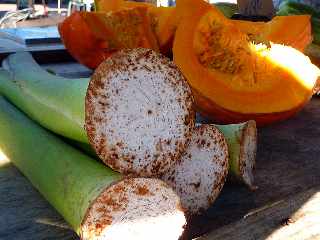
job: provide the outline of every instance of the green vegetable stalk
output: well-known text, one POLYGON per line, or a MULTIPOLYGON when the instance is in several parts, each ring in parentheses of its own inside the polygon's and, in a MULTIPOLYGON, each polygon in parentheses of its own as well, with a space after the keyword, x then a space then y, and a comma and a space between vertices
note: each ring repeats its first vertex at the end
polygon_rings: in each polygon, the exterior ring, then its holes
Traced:
POLYGON ((84 130, 84 100, 89 81, 89 79, 66 79, 49 73, 37 64, 29 53, 18 53, 9 56, 3 63, 3 67, 11 73, 1 72, 0 79, 1 83, 0 92, 5 96, 19 108, 23 110, 28 116, 38 122, 43 126, 60 135, 82 142, 88 142, 86 134, 84 130))
POLYGON ((68 145, 58 138, 35 123, 0 96, 0 152, 4 153, 31 182, 39 191, 58 211, 79 235, 84 239, 127 239, 128 235, 134 239, 151 239, 151 234, 144 229, 150 228, 154 234, 164 235, 164 239, 176 239, 181 235, 185 221, 184 215, 180 208, 179 199, 175 193, 161 181, 156 179, 137 178, 121 180, 120 175, 68 145), (163 229, 169 230, 163 234, 163 229))

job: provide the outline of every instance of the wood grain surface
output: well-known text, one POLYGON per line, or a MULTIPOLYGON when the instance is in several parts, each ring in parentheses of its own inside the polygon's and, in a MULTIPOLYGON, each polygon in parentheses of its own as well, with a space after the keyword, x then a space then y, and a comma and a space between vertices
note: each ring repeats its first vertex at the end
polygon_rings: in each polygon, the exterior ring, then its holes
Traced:
MULTIPOLYGON (((222 193, 208 212, 202 216, 196 217, 191 220, 186 232, 186 240, 213 231, 212 236, 217 236, 221 238, 203 238, 207 239, 266 239, 287 226, 283 224, 286 219, 296 216, 308 217, 309 214, 319 214, 319 207, 310 210, 310 206, 319 206, 320 176, 320 98, 314 98, 304 110, 295 117, 285 122, 259 129, 258 133, 259 137, 256 175, 256 184, 260 187, 256 192, 250 192, 246 187, 239 185, 227 184, 224 188, 222 193), (304 213, 303 206, 310 201, 313 203, 308 205, 308 211, 304 213), (303 214, 293 215, 300 210, 303 214), (243 218, 249 214, 249 218, 243 218), (229 227, 228 231, 224 230, 229 227), (258 218, 254 218, 257 214, 258 218)), ((9 163, 3 162, 0 166, 0 240, 24 239, 78 239, 57 213, 40 195, 20 173, 9 163)), ((311 229, 316 232, 310 237, 298 239, 318 239, 320 231, 320 220, 316 229, 303 220, 301 230, 306 232, 311 229)), ((294 238, 275 238, 269 239, 296 239, 294 238)))
POLYGON ((236 239, 265 240, 298 239, 296 240, 316 239, 320 239, 319 221, 320 217, 320 187, 318 188, 314 188, 294 195, 282 200, 274 202, 274 203, 252 211, 243 218, 237 222, 215 230, 205 236, 197 238, 197 240, 231 240, 236 239))

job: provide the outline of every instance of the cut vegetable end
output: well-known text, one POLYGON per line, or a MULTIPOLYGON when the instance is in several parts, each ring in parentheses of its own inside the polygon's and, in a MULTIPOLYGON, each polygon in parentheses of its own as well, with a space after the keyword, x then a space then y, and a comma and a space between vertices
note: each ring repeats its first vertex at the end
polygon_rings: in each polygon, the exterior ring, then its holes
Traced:
POLYGON ((163 239, 176 240, 182 235, 186 221, 184 214, 182 210, 179 198, 174 191, 170 188, 162 181, 157 179, 139 178, 125 179, 105 189, 100 195, 92 204, 84 218, 81 230, 81 235, 83 239, 88 239, 101 240, 99 239, 118 240, 129 239, 136 240, 163 239))
POLYGON ((229 158, 229 163, 230 169, 229 174, 232 180, 245 184, 252 190, 257 189, 253 184, 254 180, 253 171, 255 166, 255 162, 257 147, 257 130, 255 121, 251 120, 240 124, 220 125, 215 125, 224 135, 226 139, 228 144, 229 158))
POLYGON ((254 185, 254 179, 253 172, 255 165, 256 154, 257 148, 257 130, 255 121, 248 121, 244 126, 242 131, 239 161, 240 176, 237 177, 242 178, 243 182, 252 190, 258 189, 256 188, 258 187, 254 185))
POLYGON ((92 76, 86 96, 86 128, 90 142, 101 159, 110 167, 122 173, 145 177, 152 176, 159 176, 170 168, 181 156, 190 140, 194 124, 193 100, 190 89, 182 74, 173 63, 161 55, 151 50, 141 48, 132 50, 123 50, 116 53, 100 65, 92 76))
POLYGON ((218 129, 210 125, 201 125, 195 129, 189 146, 179 162, 169 171, 163 176, 163 179, 176 190, 181 199, 182 205, 184 208, 188 210, 188 214, 198 214, 208 209, 218 196, 225 182, 228 171, 228 147, 225 139, 218 129))

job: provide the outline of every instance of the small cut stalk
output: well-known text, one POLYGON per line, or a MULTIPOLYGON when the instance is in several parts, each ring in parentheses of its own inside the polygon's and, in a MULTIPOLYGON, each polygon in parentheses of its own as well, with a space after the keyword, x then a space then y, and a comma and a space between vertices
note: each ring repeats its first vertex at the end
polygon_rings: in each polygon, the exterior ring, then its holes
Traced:
POLYGON ((255 190, 257 188, 254 184, 254 179, 253 172, 255 165, 256 154, 257 148, 257 130, 255 121, 251 120, 240 124, 220 125, 215 125, 224 135, 226 139, 228 144, 229 154, 229 164, 230 168, 229 173, 232 178, 237 180, 237 181, 245 183, 251 190, 255 190))

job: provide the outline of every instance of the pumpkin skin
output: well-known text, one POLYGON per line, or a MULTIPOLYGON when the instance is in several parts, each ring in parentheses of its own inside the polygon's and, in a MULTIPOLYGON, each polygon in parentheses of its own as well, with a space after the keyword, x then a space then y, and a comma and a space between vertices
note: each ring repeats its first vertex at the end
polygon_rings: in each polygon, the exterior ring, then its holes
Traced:
POLYGON ((63 42, 66 47, 72 56, 81 63, 92 69, 94 69, 104 60, 116 51, 127 48, 139 48, 137 47, 149 48, 159 52, 157 40, 151 27, 151 20, 146 8, 144 7, 137 7, 132 9, 124 9, 107 13, 101 12, 75 12, 61 23, 58 28, 63 42))
POLYGON ((213 6, 203 1, 193 0, 177 0, 177 11, 181 18, 176 33, 173 50, 174 60, 185 76, 193 90, 196 108, 202 113, 216 122, 225 123, 236 123, 252 119, 256 120, 258 125, 263 125, 288 118, 301 109, 311 99, 313 87, 319 74, 319 69, 311 63, 309 59, 300 52, 292 48, 271 43, 270 48, 263 45, 256 45, 248 42, 247 37, 241 30, 213 6), (306 70, 308 76, 303 76, 306 70))
POLYGON ((296 16, 278 16, 274 17, 271 21, 267 22, 254 22, 238 20, 232 20, 235 25, 243 32, 247 34, 251 40, 258 42, 264 42, 268 41, 272 42, 286 45, 291 46, 303 52, 307 46, 312 42, 312 38, 311 15, 298 15, 296 16), (294 28, 287 27, 294 24, 294 28))

